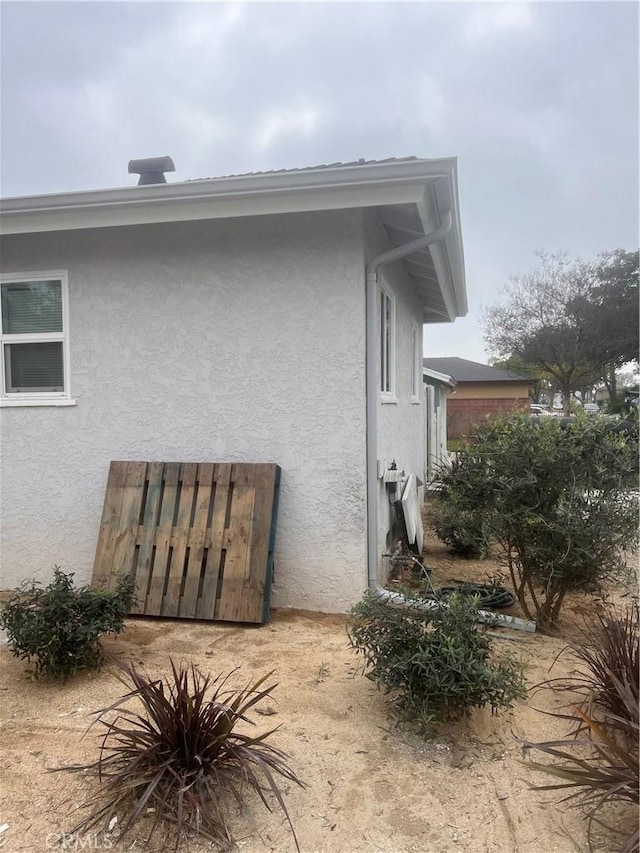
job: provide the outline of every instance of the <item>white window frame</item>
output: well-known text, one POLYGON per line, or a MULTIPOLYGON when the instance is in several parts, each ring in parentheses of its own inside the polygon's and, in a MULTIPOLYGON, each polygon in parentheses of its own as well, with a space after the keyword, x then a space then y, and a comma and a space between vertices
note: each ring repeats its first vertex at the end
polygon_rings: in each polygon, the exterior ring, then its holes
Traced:
POLYGON ((410 397, 410 403, 415 404, 420 404, 420 395, 422 375, 421 367, 422 367, 420 354, 421 346, 421 341, 420 330, 416 324, 412 324, 411 331, 411 363, 410 386, 411 390, 410 397))
POLYGON ((33 281, 61 281, 62 313, 62 332, 32 333, 9 334, 3 332, 1 301, 0 303, 0 407, 49 406, 64 406, 75 405, 76 401, 71 398, 70 389, 68 276, 67 270, 41 271, 6 273, 0 274, 0 285, 33 281), (5 344, 62 342, 63 355, 63 372, 64 390, 60 392, 42 391, 20 392, 7 390, 5 356, 5 344))
POLYGON ((395 299, 392 293, 381 286, 379 303, 380 315, 380 387, 381 403, 397 403, 396 388, 396 310, 395 299), (386 308, 389 304, 389 325, 386 321, 387 315, 386 308))

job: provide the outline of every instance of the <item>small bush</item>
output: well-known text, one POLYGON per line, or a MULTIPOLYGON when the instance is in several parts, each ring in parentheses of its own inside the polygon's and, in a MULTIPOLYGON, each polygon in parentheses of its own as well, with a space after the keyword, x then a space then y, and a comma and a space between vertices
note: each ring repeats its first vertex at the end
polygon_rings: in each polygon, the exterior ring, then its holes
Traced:
POLYGON ((492 653, 490 639, 486 632, 476 624, 477 601, 470 597, 454 595, 448 598, 447 605, 434 609, 421 608, 419 599, 412 605, 400 607, 386 604, 369 592, 351 611, 349 622, 349 637, 351 645, 364 656, 367 677, 386 691, 394 693, 393 708, 401 717, 418 719, 425 730, 435 721, 458 717, 473 708, 490 705, 493 711, 510 707, 514 700, 526 696, 522 665, 507 655, 499 657, 492 653))
POLYGON ((71 834, 81 833, 118 815, 121 841, 150 810, 153 816, 149 840, 162 824, 173 824, 176 829, 175 850, 190 835, 199 834, 218 843, 234 843, 230 826, 230 807, 234 802, 243 806, 246 789, 257 794, 268 810, 273 810, 267 796, 273 795, 289 823, 295 840, 295 833, 274 774, 299 785, 304 785, 288 766, 284 752, 264 742, 276 729, 253 736, 237 731, 238 724, 250 723, 246 712, 271 694, 276 685, 262 687, 269 674, 242 690, 225 689, 226 678, 212 680, 193 667, 177 669, 172 661, 169 679, 150 679, 131 666, 122 667, 124 683, 133 689, 107 709, 99 710, 97 720, 104 728, 99 758, 94 764, 64 769, 85 773, 96 773, 103 787, 87 805, 91 810, 89 816, 71 830, 71 834), (142 704, 142 713, 121 706, 133 697, 142 704))
POLYGON ((83 669, 99 669, 103 660, 98 638, 104 634, 117 634, 122 630, 125 618, 133 603, 135 580, 130 574, 119 577, 114 593, 85 586, 75 589, 73 582, 73 573, 66 574, 56 566, 53 581, 45 589, 35 582, 28 582, 6 602, 0 615, 0 626, 7 631, 9 647, 16 657, 34 662, 34 676, 68 677, 83 669))
POLYGON ((451 463, 440 470, 434 493, 428 509, 427 521, 440 540, 460 556, 472 559, 484 558, 487 554, 490 543, 491 533, 481 509, 490 497, 491 485, 488 480, 486 468, 481 459, 474 459, 467 451, 458 459, 453 459, 451 463))
POLYGON ((428 513, 428 522, 438 538, 457 555, 466 559, 483 559, 487 556, 490 545, 490 538, 482 516, 474 510, 463 509, 457 506, 455 501, 436 501, 430 507, 428 513))
MULTIPOLYGON (((568 790, 564 799, 583 809, 587 818, 590 843, 594 824, 607 826, 602 813, 606 807, 616 803, 624 803, 635 807, 630 815, 636 826, 624 833, 618 848, 622 853, 636 853, 640 848, 640 836, 637 823, 637 808, 640 803, 640 771, 638 759, 640 732, 639 707, 639 656, 640 628, 639 609, 636 601, 623 612, 609 610, 587 624, 579 641, 573 641, 567 649, 580 667, 572 677, 547 681, 543 686, 562 691, 570 691, 580 697, 579 703, 573 706, 570 714, 560 713, 555 715, 569 720, 572 728, 567 739, 560 741, 523 744, 526 753, 533 750, 556 759, 550 764, 528 761, 526 766, 555 777, 553 784, 537 786, 537 790, 568 790)), ((618 828, 607 827, 614 835, 621 832, 619 813, 616 817, 618 828)))

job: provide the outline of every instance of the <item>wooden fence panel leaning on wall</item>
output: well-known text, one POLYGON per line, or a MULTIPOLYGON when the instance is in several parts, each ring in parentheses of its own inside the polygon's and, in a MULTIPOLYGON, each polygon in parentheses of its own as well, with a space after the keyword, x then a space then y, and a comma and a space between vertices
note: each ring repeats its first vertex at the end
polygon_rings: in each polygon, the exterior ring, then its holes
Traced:
POLYGON ((137 602, 131 613, 169 617, 245 622, 263 622, 268 621, 280 476, 280 467, 274 464, 252 464, 113 461, 110 467, 92 577, 92 585, 112 589, 119 574, 129 572, 135 574, 137 602))

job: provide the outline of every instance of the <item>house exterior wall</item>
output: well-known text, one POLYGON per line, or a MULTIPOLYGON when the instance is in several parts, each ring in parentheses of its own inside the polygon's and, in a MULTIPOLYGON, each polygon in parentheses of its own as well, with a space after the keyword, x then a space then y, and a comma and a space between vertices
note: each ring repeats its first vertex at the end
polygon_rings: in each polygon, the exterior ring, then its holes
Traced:
MULTIPOLYGON (((423 483, 425 470, 425 392, 422 380, 422 359, 423 343, 422 306, 417 291, 402 273, 400 264, 396 262, 382 267, 378 274, 380 286, 393 295, 395 309, 395 393, 393 402, 383 402, 380 394, 378 412, 378 459, 385 467, 395 461, 398 469, 416 475, 423 483), (418 365, 418 402, 411 401, 412 367, 412 328, 417 330, 418 365)), ((382 555, 388 552, 388 536, 394 520, 388 489, 380 478, 378 484, 378 545, 380 580, 384 580, 388 562, 382 555)), ((365 242, 366 262, 370 261, 377 254, 390 248, 369 216, 365 242)), ((377 340, 378 356, 376 360, 378 373, 378 388, 380 388, 380 339, 377 340)), ((378 299, 378 328, 380 328, 380 300, 378 299)))
POLYGON ((112 228, 6 237, 2 246, 3 272, 67 270, 69 283, 71 394, 78 405, 64 408, 26 407, 2 409, 0 587, 10 588, 25 578, 47 579, 56 563, 85 583, 90 578, 109 464, 114 459, 185 461, 277 462, 283 469, 276 541, 273 605, 336 612, 346 611, 366 587, 365 301, 362 222, 356 210, 112 228))
POLYGON ((425 482, 429 483, 434 479, 438 472, 439 467, 448 459, 446 429, 447 431, 447 387, 439 383, 425 383, 426 403, 426 418, 425 431, 426 449, 425 482))
POLYGON ((478 423, 489 417, 494 417, 518 411, 528 411, 530 402, 528 383, 503 383, 459 383, 454 392, 448 399, 447 438, 453 440, 462 438, 478 423))
POLYGON ((528 403, 530 396, 530 385, 527 381, 519 382, 511 382, 504 381, 500 382, 459 382, 453 395, 453 399, 513 399, 524 400, 528 403))

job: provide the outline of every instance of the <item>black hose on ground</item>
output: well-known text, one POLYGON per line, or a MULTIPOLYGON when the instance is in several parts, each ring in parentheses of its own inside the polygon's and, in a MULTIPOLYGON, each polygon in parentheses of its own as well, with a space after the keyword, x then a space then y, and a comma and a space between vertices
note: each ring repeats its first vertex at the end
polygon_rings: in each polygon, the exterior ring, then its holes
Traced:
POLYGON ((499 585, 475 583, 455 580, 453 584, 445 585, 435 588, 429 597, 436 599, 443 599, 455 593, 477 597, 479 601, 479 606, 483 608, 498 609, 506 608, 514 604, 516 599, 512 592, 499 585))

